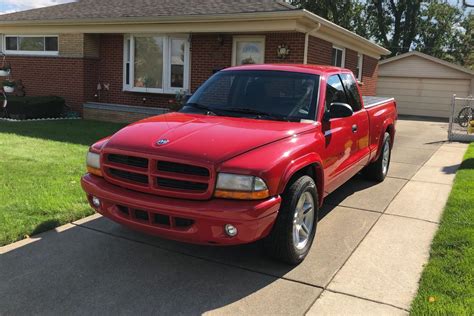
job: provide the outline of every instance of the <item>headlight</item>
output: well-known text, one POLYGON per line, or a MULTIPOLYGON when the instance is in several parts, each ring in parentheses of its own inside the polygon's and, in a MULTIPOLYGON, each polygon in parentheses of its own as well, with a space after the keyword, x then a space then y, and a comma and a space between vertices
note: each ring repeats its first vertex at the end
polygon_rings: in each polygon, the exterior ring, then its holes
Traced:
POLYGON ((253 176, 238 175, 225 173, 219 173, 216 186, 215 197, 231 199, 254 200, 267 198, 269 194, 268 188, 265 182, 261 178, 253 176))
POLYGON ((100 154, 95 153, 89 151, 87 154, 86 163, 87 167, 87 171, 92 174, 102 177, 102 173, 100 169, 100 154))

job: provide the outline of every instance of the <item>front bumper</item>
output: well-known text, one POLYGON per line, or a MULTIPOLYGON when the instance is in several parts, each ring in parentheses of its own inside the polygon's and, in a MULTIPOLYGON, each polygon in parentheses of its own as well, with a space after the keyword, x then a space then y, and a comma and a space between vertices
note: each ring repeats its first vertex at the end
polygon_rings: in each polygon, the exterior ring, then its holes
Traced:
POLYGON ((226 245, 234 245, 254 242, 267 236, 271 230, 278 214, 282 198, 279 196, 259 201, 244 201, 217 199, 203 201, 175 199, 146 194, 125 189, 109 183, 102 178, 87 174, 81 180, 82 186, 87 195, 92 207, 104 216, 130 228, 146 233, 170 239, 199 244, 226 245), (224 227, 227 223, 237 227, 238 233, 235 237, 230 237, 225 234, 224 227), (100 199, 100 207, 95 207, 92 203, 92 195, 100 199))

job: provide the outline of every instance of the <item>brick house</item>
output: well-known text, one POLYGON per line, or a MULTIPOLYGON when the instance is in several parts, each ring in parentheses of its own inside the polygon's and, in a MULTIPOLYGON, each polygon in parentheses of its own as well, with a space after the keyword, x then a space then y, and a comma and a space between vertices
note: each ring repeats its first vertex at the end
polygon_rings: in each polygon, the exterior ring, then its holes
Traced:
POLYGON ((0 46, 12 67, 12 78, 22 80, 28 95, 58 95, 64 97, 69 105, 85 117, 118 121, 127 121, 162 112, 175 97, 177 92, 192 92, 215 72, 223 68, 244 63, 273 63, 330 64, 351 69, 361 82, 363 95, 375 95, 378 59, 389 51, 308 11, 297 9, 281 1, 269 0, 237 0, 233 1, 215 0, 109 0, 105 1, 81 0, 77 2, 9 14, 0 16, 0 46))

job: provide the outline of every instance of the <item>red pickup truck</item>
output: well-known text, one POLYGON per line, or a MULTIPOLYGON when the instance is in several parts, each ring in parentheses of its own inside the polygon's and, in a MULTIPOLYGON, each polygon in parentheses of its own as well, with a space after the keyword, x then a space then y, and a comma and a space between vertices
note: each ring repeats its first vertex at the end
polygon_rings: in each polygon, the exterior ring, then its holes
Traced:
POLYGON ((301 65, 253 65, 230 68, 216 73, 191 96, 181 111, 149 118, 133 124, 91 146, 87 158, 88 173, 82 178, 82 186, 92 207, 101 214, 125 226, 147 233, 185 242, 212 245, 232 245, 249 243, 262 240, 264 249, 273 257, 291 264, 298 264, 305 258, 313 242, 318 221, 318 211, 325 197, 361 171, 367 178, 382 182, 388 173, 397 117, 396 103, 393 99, 361 98, 357 82, 349 70, 334 67, 301 65))

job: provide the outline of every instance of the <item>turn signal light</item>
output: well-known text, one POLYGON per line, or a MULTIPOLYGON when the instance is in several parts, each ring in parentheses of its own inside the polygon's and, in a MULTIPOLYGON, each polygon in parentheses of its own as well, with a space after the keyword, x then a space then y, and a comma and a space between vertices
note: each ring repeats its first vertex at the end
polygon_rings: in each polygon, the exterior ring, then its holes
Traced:
POLYGON ((93 168, 89 166, 87 167, 87 171, 91 174, 101 177, 103 177, 102 173, 100 169, 93 168))
POLYGON ((218 198, 230 199, 249 200, 259 200, 264 199, 269 197, 269 191, 267 190, 252 192, 236 191, 216 190, 214 196, 218 198))

